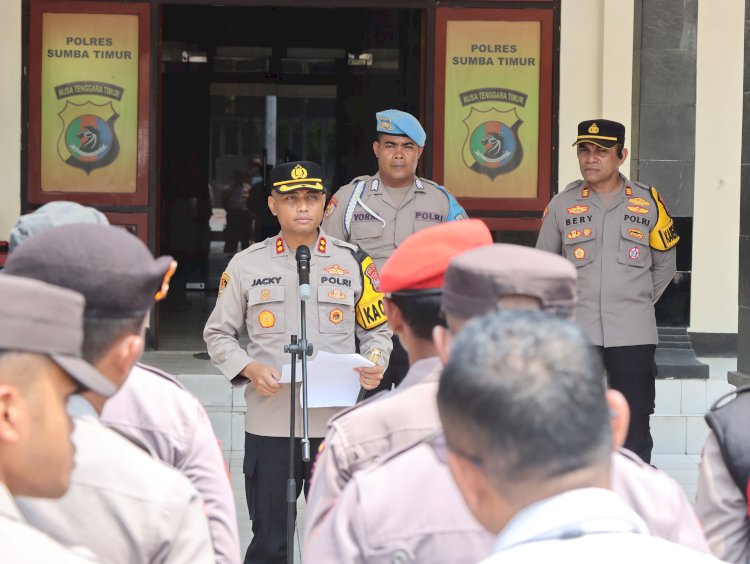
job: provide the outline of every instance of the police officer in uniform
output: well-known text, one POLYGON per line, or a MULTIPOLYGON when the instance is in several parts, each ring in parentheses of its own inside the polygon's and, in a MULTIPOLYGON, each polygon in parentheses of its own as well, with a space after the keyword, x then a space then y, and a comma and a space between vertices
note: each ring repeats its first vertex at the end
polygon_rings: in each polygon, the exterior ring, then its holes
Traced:
MULTIPOLYGON (((373 143, 373 150, 378 162, 378 173, 357 177, 334 194, 326 208, 323 227, 332 236, 358 245, 371 256, 379 270, 397 246, 411 234, 426 227, 447 221, 467 218, 466 213, 453 196, 443 187, 429 180, 416 176, 416 168, 425 146, 426 134, 418 120, 409 113, 392 109, 376 113, 377 138, 373 143)), ((389 389, 392 384, 398 385, 408 369, 408 360, 403 349, 394 337, 394 351, 388 369, 378 390, 389 389)))
MULTIPOLYGON (((391 332, 387 326, 377 269, 371 258, 357 246, 332 237, 319 227, 324 211, 325 194, 320 167, 313 162, 301 161, 277 166, 271 173, 273 191, 267 203, 281 225, 281 233, 236 254, 222 275, 218 300, 204 330, 204 338, 213 363, 236 386, 246 386, 246 432, 244 468, 247 500, 254 536, 244 562, 283 562, 286 557, 286 513, 285 492, 288 468, 289 393, 300 393, 278 382, 282 365, 289 362, 289 355, 283 351, 292 334, 299 334, 299 284, 295 252, 300 245, 308 245, 311 252, 310 269, 311 297, 306 304, 307 336, 317 352, 355 353, 355 334, 359 340, 360 353, 378 361, 375 367, 358 369, 361 386, 367 389, 375 388, 381 379, 391 348, 391 332), (246 351, 238 344, 238 337, 244 325, 250 340, 246 351)), ((337 412, 336 408, 315 408, 308 413, 312 452, 316 452, 325 432, 327 420, 337 412)), ((312 464, 302 464, 300 451, 296 457, 298 490, 308 483, 312 464)), ((301 432, 302 416, 296 415, 298 437, 301 432)))
POLYGON ((722 560, 735 563, 747 563, 750 559, 750 503, 748 496, 750 490, 750 460, 748 456, 750 441, 747 424, 750 407, 750 387, 745 386, 717 400, 705 418, 711 430, 703 446, 696 500, 696 511, 700 519, 713 554, 722 560), (729 401, 725 401, 731 396, 737 394, 729 401))
POLYGON ((329 421, 325 442, 317 458, 305 518, 306 536, 317 527, 354 473, 371 464, 390 451, 423 438, 439 425, 434 399, 442 366, 432 339, 434 327, 445 324, 441 318, 440 305, 443 280, 450 259, 470 249, 492 244, 492 235, 482 220, 473 219, 464 221, 440 224, 415 233, 396 249, 381 271, 381 288, 386 294, 386 307, 391 328, 400 338, 408 352, 410 368, 401 385, 390 393, 377 395, 337 415, 329 421))
POLYGON ((631 421, 625 446, 649 463, 653 444, 650 432, 649 418, 654 409, 656 366, 654 357, 658 339, 653 306, 671 281, 676 270, 676 245, 679 239, 663 200, 655 188, 629 180, 618 171, 629 153, 624 146, 625 130, 623 124, 603 119, 582 121, 579 125, 575 146, 583 179, 571 183, 548 204, 536 247, 566 257, 578 269, 578 301, 575 318, 602 355, 610 387, 621 391, 630 405, 631 421))

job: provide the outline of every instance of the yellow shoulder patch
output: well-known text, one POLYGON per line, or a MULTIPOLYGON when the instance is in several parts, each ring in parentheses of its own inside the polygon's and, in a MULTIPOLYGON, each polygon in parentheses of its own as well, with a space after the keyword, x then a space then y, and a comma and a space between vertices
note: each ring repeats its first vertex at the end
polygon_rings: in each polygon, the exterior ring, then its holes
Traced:
POLYGON ((360 266, 362 273, 363 289, 359 300, 356 305, 356 319, 358 324, 363 328, 369 330, 381 325, 387 321, 384 308, 384 296, 379 289, 379 278, 375 264, 369 256, 367 256, 360 262, 360 266))
POLYGON ((660 196, 655 188, 652 186, 650 190, 657 207, 657 220, 655 226, 650 232, 649 243, 652 248, 661 251, 665 251, 673 247, 678 243, 680 238, 675 229, 673 220, 670 216, 660 196))

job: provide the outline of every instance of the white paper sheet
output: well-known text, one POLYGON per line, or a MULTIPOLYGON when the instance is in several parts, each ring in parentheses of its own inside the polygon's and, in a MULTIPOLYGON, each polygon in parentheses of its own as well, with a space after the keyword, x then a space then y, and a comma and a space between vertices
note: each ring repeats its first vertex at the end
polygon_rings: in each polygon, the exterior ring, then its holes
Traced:
MULTIPOLYGON (((313 360, 308 360, 308 408, 327 407, 344 407, 354 405, 360 390, 359 374, 353 370, 358 367, 370 367, 375 366, 372 362, 358 354, 338 354, 320 351, 313 360)), ((280 383, 287 384, 291 383, 291 363, 282 366, 282 373, 280 383)), ((297 361, 295 381, 301 382, 302 371, 301 361, 297 361)), ((300 386, 300 406, 302 392, 300 386)))

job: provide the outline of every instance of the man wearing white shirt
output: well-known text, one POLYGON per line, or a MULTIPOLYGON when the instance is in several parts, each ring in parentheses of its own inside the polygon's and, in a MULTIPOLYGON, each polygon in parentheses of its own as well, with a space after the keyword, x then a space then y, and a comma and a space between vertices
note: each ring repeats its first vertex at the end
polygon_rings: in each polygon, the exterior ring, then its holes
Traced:
POLYGON ((505 312, 489 314, 470 323, 456 339, 452 355, 442 374, 438 394, 439 411, 445 434, 445 448, 435 447, 445 458, 470 511, 485 529, 498 536, 492 554, 484 564, 512 562, 635 562, 639 557, 648 562, 717 562, 714 558, 650 535, 647 524, 615 494, 609 491, 612 441, 601 361, 579 330, 569 323, 533 312, 505 312))

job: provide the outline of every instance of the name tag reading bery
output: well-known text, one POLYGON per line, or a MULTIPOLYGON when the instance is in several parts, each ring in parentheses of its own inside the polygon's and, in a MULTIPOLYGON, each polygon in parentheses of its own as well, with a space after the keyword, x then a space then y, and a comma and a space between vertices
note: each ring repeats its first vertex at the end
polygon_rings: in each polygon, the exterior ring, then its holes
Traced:
POLYGON ((567 218, 565 221, 566 226, 582 224, 586 223, 590 223, 592 220, 592 215, 586 216, 580 216, 571 218, 567 218))

